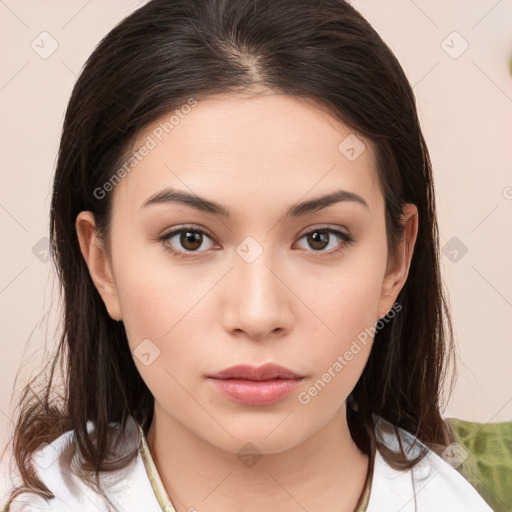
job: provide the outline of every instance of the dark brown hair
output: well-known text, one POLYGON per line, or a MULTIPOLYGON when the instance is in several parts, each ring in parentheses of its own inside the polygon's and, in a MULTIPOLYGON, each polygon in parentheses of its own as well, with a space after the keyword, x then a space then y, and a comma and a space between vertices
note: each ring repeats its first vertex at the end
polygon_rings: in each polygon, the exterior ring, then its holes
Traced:
POLYGON ((16 491, 40 492, 46 499, 54 496, 36 477, 30 465, 30 455, 43 441, 50 442, 72 428, 86 469, 96 473, 118 467, 107 463, 110 444, 109 422, 120 422, 122 430, 129 415, 147 429, 152 421, 154 398, 136 369, 122 322, 111 319, 94 285, 79 248, 75 224, 78 213, 86 209, 94 212, 98 234, 108 243, 111 214, 111 193, 102 198, 93 191, 109 180, 127 157, 137 135, 153 121, 187 103, 192 97, 199 101, 213 94, 240 91, 259 85, 316 103, 370 141, 375 153, 378 178, 385 200, 385 215, 389 256, 393 256, 402 232, 402 204, 415 203, 419 213, 419 230, 408 278, 397 299, 403 310, 377 332, 369 360, 348 401, 347 416, 352 436, 362 451, 373 456, 377 447, 394 468, 408 468, 416 462, 382 447, 375 436, 375 414, 413 434, 428 447, 446 446, 452 439, 440 412, 449 359, 453 354, 453 333, 439 268, 439 243, 431 163, 418 118, 412 89, 396 57, 371 26, 352 6, 341 0, 152 0, 119 23, 100 43, 89 58, 73 90, 65 116, 53 188, 50 231, 52 255, 63 293, 63 330, 42 391, 35 393, 29 383, 24 391, 11 447, 25 484, 16 491), (64 367, 63 393, 52 397, 54 374, 59 360, 64 367), (95 424, 95 438, 85 429, 89 420, 95 424))

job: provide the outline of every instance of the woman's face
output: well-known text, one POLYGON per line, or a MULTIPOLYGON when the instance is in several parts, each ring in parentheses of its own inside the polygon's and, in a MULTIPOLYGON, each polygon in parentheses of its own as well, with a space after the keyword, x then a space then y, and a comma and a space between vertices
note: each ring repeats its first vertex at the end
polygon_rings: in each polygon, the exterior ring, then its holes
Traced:
POLYGON ((123 321, 136 366, 154 397, 160 415, 217 447, 236 453, 248 440, 266 454, 294 447, 320 430, 339 412, 362 372, 371 348, 373 326, 392 306, 406 278, 416 232, 414 207, 407 211, 411 214, 407 237, 410 251, 404 243, 400 257, 388 268, 384 200, 380 190, 369 143, 345 125, 305 102, 279 93, 260 96, 217 95, 164 116, 141 133, 133 150, 139 149, 137 162, 108 193, 113 194, 110 255, 106 259, 92 235, 90 249, 86 249, 86 224, 94 218, 85 211, 76 219, 83 251, 95 283, 112 317, 123 321), (225 395, 209 376, 236 364, 259 366, 268 362, 279 364, 302 376, 285 396, 272 395, 272 385, 255 391, 256 385, 231 387, 232 395, 225 395), (170 190, 196 199, 176 202, 161 193, 170 190), (338 193, 338 200, 315 202, 318 198, 338 193), (168 234, 183 227, 186 233, 168 234))

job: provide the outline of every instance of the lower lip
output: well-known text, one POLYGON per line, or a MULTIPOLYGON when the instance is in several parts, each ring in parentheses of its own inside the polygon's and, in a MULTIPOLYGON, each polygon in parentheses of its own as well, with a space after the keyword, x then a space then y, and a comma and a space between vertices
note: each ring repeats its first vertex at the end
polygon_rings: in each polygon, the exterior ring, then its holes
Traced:
POLYGON ((277 379, 262 381, 254 381, 243 379, 225 379, 207 378, 218 392, 238 403, 249 405, 269 405, 278 402, 296 390, 302 379, 277 379))

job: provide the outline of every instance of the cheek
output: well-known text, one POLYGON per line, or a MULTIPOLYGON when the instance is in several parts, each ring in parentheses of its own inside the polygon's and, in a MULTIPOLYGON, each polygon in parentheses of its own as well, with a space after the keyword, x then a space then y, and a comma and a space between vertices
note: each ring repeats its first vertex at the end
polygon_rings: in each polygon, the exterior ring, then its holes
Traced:
POLYGON ((197 365, 197 356, 200 351, 199 340, 207 339, 208 335, 194 316, 196 310, 193 306, 200 300, 199 292, 179 281, 179 273, 175 271, 167 273, 155 265, 149 265, 144 272, 128 272, 118 276, 122 285, 118 291, 123 313, 123 321, 133 359, 141 377, 157 401, 163 404, 168 412, 178 415, 190 409, 189 414, 197 414, 186 391, 189 387, 190 369, 197 365))
POLYGON ((190 353, 193 340, 201 329, 201 323, 194 320, 201 297, 204 293, 204 288, 185 283, 185 274, 174 271, 163 272, 156 266, 151 266, 147 271, 128 273, 122 281, 122 285, 117 288, 123 314, 123 320, 132 350, 144 339, 149 339, 163 352, 168 353, 172 350, 173 356, 186 357, 190 353), (190 331, 192 321, 194 325, 194 332, 190 331))
MULTIPOLYGON (((303 285, 298 293, 305 297, 315 317, 315 329, 307 341, 315 340, 314 344, 305 344, 304 349, 314 371, 313 388, 307 389, 303 404, 316 397, 317 405, 328 407, 332 404, 341 403, 354 387, 362 372, 370 353, 377 319, 382 280, 385 269, 385 252, 375 247, 366 251, 359 251, 348 259, 334 272, 330 271, 329 275, 316 274, 314 279, 302 280, 303 285)), ((307 332, 307 323, 311 321, 306 319, 301 329, 307 332)))
POLYGON ((171 256, 155 243, 146 245, 133 243, 131 247, 118 246, 117 259, 113 261, 114 266, 117 292, 123 315, 123 321, 131 351, 140 374, 155 395, 172 392, 170 387, 179 385, 172 377, 173 375, 181 383, 188 379, 190 368, 197 367, 198 358, 211 336, 204 313, 208 300, 205 291, 213 287, 220 277, 212 271, 212 268, 205 265, 192 271, 171 261, 171 256))
MULTIPOLYGON (((351 254, 335 267, 318 268, 314 274, 310 272, 301 272, 308 277, 296 281, 299 285, 293 289, 309 307, 311 313, 302 321, 307 322, 316 316, 313 323, 318 339, 332 340, 331 346, 335 346, 340 350, 347 343, 361 332, 374 325, 378 318, 378 311, 383 277, 385 270, 385 253, 380 255, 377 247, 372 250, 358 251, 351 254)), ((307 329, 306 322, 302 328, 307 329)))
POLYGON ((376 319, 368 311, 374 309, 376 302, 375 295, 369 290, 365 293, 363 287, 357 287, 357 293, 345 294, 334 302, 336 306, 328 303, 322 311, 331 332, 322 336, 320 332, 326 332, 324 327, 318 328, 314 337, 316 343, 307 349, 309 362, 314 375, 310 383, 312 387, 305 390, 308 395, 312 398, 318 395, 317 406, 337 408, 346 398, 357 382, 365 366, 371 350, 373 339, 373 329, 376 319))
POLYGON ((163 341, 171 336, 183 320, 187 322, 187 314, 200 298, 200 293, 204 293, 204 287, 199 285, 203 277, 186 271, 175 263, 160 243, 146 239, 148 235, 142 232, 136 235, 123 232, 123 226, 119 226, 118 234, 112 256, 115 273, 116 288, 123 316, 123 321, 131 343, 137 343, 147 338, 163 341))

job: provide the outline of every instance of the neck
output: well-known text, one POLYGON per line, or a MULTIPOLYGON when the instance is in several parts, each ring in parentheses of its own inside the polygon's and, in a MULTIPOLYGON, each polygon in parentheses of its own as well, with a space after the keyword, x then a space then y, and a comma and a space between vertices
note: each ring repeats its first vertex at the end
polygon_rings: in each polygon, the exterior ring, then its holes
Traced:
POLYGON ((266 454, 257 459, 245 459, 243 464, 236 454, 219 449, 176 422, 155 404, 155 413, 147 437, 147 443, 161 479, 177 512, 187 512, 197 510, 204 512, 221 512, 275 510, 290 512, 300 510, 324 510, 344 512, 354 512, 364 487, 368 466, 368 457, 360 451, 351 438, 344 408, 340 409, 324 427, 300 444, 282 452, 266 454))

